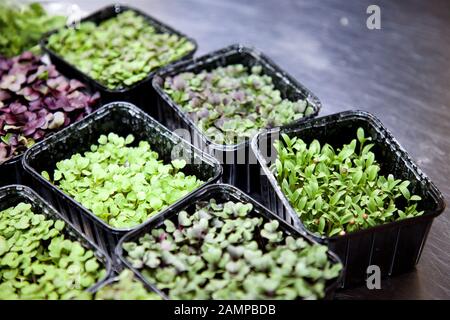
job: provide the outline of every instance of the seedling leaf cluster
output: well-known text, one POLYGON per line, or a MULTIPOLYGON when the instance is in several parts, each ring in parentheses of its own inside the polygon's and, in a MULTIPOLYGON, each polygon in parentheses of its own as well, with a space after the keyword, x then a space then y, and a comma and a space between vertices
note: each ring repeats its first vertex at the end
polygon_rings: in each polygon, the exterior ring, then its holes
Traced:
POLYGON ((144 17, 131 10, 127 10, 112 18, 106 20, 97 25, 90 21, 83 22, 75 29, 70 28, 62 29, 50 36, 48 40, 48 47, 70 63, 108 88, 114 90, 126 88, 144 79, 153 71, 183 57, 194 49, 194 44, 186 38, 175 34, 163 33, 158 33, 156 29, 146 21, 144 17))
POLYGON ((161 227, 155 228, 135 242, 127 242, 123 244, 126 258, 134 268, 138 269, 149 282, 154 284, 172 299, 292 299, 305 298, 312 299, 324 297, 327 280, 338 278, 342 265, 332 264, 327 255, 327 247, 317 244, 310 244, 302 238, 294 238, 280 231, 278 220, 269 221, 252 214, 253 204, 233 201, 218 203, 213 199, 197 203, 195 212, 191 215, 186 211, 179 212, 175 219, 166 219, 161 227))
POLYGON ((74 154, 68 159, 57 162, 52 178, 47 171, 42 172, 43 177, 51 181, 62 190, 112 227, 125 228, 137 226, 200 186, 203 182, 194 176, 185 174, 182 170, 186 164, 185 160, 175 159, 172 163, 164 164, 157 152, 151 150, 150 144, 146 141, 141 141, 135 146, 130 146, 134 141, 134 136, 121 137, 113 133, 99 136, 98 145, 92 145, 89 151, 83 154, 74 154))
POLYGON ((0 57, 0 164, 23 152, 35 143, 41 140, 50 134, 72 123, 81 119, 86 115, 91 113, 99 98, 99 93, 91 95, 87 93, 84 84, 74 79, 68 79, 60 74, 53 65, 42 62, 41 57, 25 51, 21 55, 11 58, 0 57))
POLYGON ((314 140, 308 145, 301 139, 283 134, 282 139, 275 141, 274 145, 277 151, 277 158, 272 168, 275 174, 279 185, 298 215, 303 224, 312 232, 330 237, 338 235, 342 236, 352 232, 403 219, 419 216, 424 213, 416 208, 421 198, 411 194, 408 188, 410 182, 406 180, 395 179, 392 174, 384 175, 380 174, 381 168, 375 157, 375 153, 371 151, 374 145, 370 137, 366 137, 363 128, 358 128, 357 133, 357 138, 335 150, 330 144, 321 145, 318 140, 314 140), (402 208, 398 203, 406 203, 402 208))
POLYGON ((120 273, 115 281, 102 287, 102 288, 95 293, 95 300, 161 300, 160 296, 154 292, 147 290, 143 284, 143 283, 135 279, 133 272, 131 270, 125 269, 120 273))
POLYGON ((47 14, 42 5, 36 2, 28 4, 17 5, 12 1, 3 1, 0 4, 0 55, 8 57, 12 57, 20 54, 27 50, 39 51, 37 44, 43 34, 51 30, 64 26, 67 18, 60 16, 52 16, 47 14))
POLYGON ((313 113, 314 109, 304 100, 291 101, 287 99, 283 99, 280 91, 276 89, 270 76, 264 74, 262 67, 258 65, 248 68, 241 64, 236 64, 217 68, 210 71, 204 70, 200 73, 184 72, 173 77, 166 77, 164 84, 164 90, 191 118, 205 135, 214 142, 220 144, 236 144, 252 137, 262 128, 269 128, 288 124, 313 113))
POLYGON ((63 232, 65 225, 64 221, 48 219, 45 215, 33 213, 31 205, 27 203, 21 203, 0 212, 0 299, 85 299, 90 297, 85 290, 92 286, 105 275, 105 271, 92 250, 85 249, 81 244, 66 237, 63 232))

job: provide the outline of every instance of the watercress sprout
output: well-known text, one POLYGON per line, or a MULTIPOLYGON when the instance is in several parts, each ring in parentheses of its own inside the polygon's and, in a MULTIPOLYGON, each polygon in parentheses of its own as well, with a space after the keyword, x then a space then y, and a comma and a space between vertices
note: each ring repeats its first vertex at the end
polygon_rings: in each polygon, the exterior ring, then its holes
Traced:
POLYGON ((0 212, 0 299, 82 299, 89 298, 89 294, 85 290, 92 286, 105 275, 105 271, 96 258, 93 251, 84 248, 81 244, 66 237, 64 233, 65 223, 60 220, 52 220, 41 214, 35 214, 30 203, 20 203, 15 206, 6 209, 0 212))
POLYGON ((18 55, 27 50, 33 49, 38 52, 38 42, 43 34, 53 29, 64 26, 66 21, 65 17, 59 16, 51 16, 47 14, 42 5, 36 2, 28 4, 24 4, 18 5, 10 1, 2 1, 0 4, 0 24, 2 32, 0 34, 0 55, 11 57, 18 55))
POLYGON ((184 160, 177 159, 168 164, 164 164, 162 160, 159 161, 157 152, 151 150, 150 145, 147 141, 134 142, 134 136, 130 135, 125 138, 113 133, 106 135, 101 135, 98 140, 99 145, 92 145, 89 151, 83 154, 74 154, 68 159, 60 161, 56 164, 56 168, 52 175, 47 172, 42 172, 42 176, 49 180, 112 227, 121 228, 132 227, 140 224, 150 217, 163 210, 173 203, 201 185, 202 181, 192 175, 187 175, 181 170, 187 165, 184 160), (133 142, 137 146, 130 146, 133 142))
POLYGON ((68 28, 62 29, 50 36, 48 40, 48 46, 69 62, 108 88, 113 90, 129 87, 147 77, 149 73, 172 62, 181 58, 194 49, 194 44, 186 38, 170 33, 160 33, 142 16, 131 10, 127 10, 98 24, 89 21, 83 22, 75 29, 68 28))
POLYGON ((104 286, 95 293, 94 298, 96 300, 161 300, 161 297, 157 294, 153 292, 149 291, 144 287, 143 283, 139 281, 134 278, 134 274, 130 270, 126 269, 122 271, 114 282, 104 286))

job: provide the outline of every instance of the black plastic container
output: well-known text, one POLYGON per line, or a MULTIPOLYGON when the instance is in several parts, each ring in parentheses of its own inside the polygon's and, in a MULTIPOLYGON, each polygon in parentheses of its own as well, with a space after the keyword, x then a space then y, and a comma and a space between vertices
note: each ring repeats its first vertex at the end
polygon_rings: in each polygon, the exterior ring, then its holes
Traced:
POLYGON ((124 136, 132 133, 135 138, 135 143, 146 140, 150 143, 152 150, 158 152, 159 158, 166 163, 170 162, 173 150, 181 151, 187 164, 183 171, 187 174, 193 174, 205 182, 200 188, 219 179, 221 172, 221 168, 218 162, 212 157, 205 154, 171 132, 132 104, 124 102, 117 102, 108 104, 74 125, 57 133, 42 143, 37 144, 27 151, 23 159, 23 165, 31 178, 30 184, 45 198, 49 201, 62 213, 84 234, 111 255, 119 239, 126 233, 137 228, 114 228, 96 216, 64 192, 42 177, 40 173, 44 170, 52 174, 58 162, 76 153, 82 153, 89 150, 90 146, 97 143, 99 136, 111 132, 124 136))
POLYGON ((261 186, 262 198, 266 206, 278 214, 282 218, 302 232, 325 244, 342 259, 346 267, 346 276, 343 283, 346 287, 362 284, 367 278, 367 266, 376 265, 380 267, 382 278, 411 270, 418 262, 430 228, 434 218, 444 211, 445 205, 442 194, 429 179, 417 166, 408 154, 398 143, 392 135, 376 117, 364 111, 348 111, 311 120, 299 126, 262 132, 253 139, 251 145, 262 167, 261 178, 261 186), (280 133, 284 133, 291 137, 299 137, 308 144, 316 138, 321 144, 327 143, 336 148, 348 143, 356 137, 356 131, 360 126, 364 129, 366 136, 370 136, 375 145, 372 150, 378 162, 381 166, 381 175, 393 174, 396 179, 409 180, 411 193, 423 197, 417 209, 425 211, 422 216, 381 225, 342 236, 324 237, 311 232, 305 228, 298 216, 279 186, 275 177, 270 170, 270 161, 276 159, 276 153, 272 143, 278 138, 280 133))
POLYGON ((294 122, 300 123, 309 118, 315 117, 321 108, 321 104, 317 97, 292 77, 283 71, 270 59, 255 49, 236 44, 192 60, 175 64, 161 71, 154 77, 152 84, 157 94, 158 120, 172 130, 183 129, 189 132, 190 137, 182 136, 198 147, 208 152, 216 157, 224 167, 222 182, 234 185, 247 192, 252 194, 259 191, 259 178, 257 161, 249 146, 250 140, 232 145, 223 145, 215 143, 206 136, 202 132, 195 123, 163 90, 163 84, 166 77, 171 77, 183 72, 191 72, 198 73, 204 70, 210 70, 232 64, 242 64, 247 67, 258 65, 262 66, 263 73, 271 77, 276 89, 280 90, 282 98, 292 100, 305 99, 314 110, 312 114, 294 122))
POLYGON ((0 187, 13 184, 22 184, 23 182, 24 174, 21 162, 22 155, 18 155, 10 159, 2 164, 0 164, 0 187))
MULTIPOLYGON (((155 284, 149 282, 139 271, 132 267, 124 255, 122 245, 126 242, 134 242, 144 235, 150 232, 155 228, 161 227, 165 219, 173 219, 178 216, 179 212, 184 210, 190 213, 194 212, 196 203, 202 201, 214 198, 219 202, 234 201, 249 203, 253 205, 252 215, 257 216, 261 216, 268 221, 275 220, 279 221, 281 230, 286 234, 295 237, 302 237, 311 244, 316 242, 309 237, 300 233, 292 227, 245 193, 233 186, 225 184, 213 184, 193 194, 188 198, 153 218, 140 228, 134 231, 129 233, 124 237, 120 241, 116 248, 116 254, 123 264, 133 271, 142 281, 146 283, 156 292, 166 299, 168 299, 167 295, 157 288, 155 284)), ((325 299, 330 299, 334 297, 334 293, 343 276, 344 270, 342 270, 340 275, 336 280, 328 282, 325 292, 325 299)), ((332 252, 328 250, 328 257, 332 263, 341 263, 340 259, 332 252)))
POLYGON ((41 214, 53 220, 61 220, 65 222, 65 227, 63 232, 65 236, 73 241, 78 241, 86 249, 92 250, 100 263, 102 264, 106 271, 106 276, 97 283, 88 289, 87 291, 92 292, 97 288, 98 284, 104 282, 112 272, 112 263, 108 256, 99 248, 89 240, 84 237, 65 217, 60 214, 36 193, 28 187, 20 185, 11 185, 0 188, 0 211, 2 211, 18 204, 22 202, 27 203, 32 205, 32 209, 35 214, 41 214))
MULTIPOLYGON (((57 29, 46 34, 41 40, 40 44, 44 52, 49 55, 51 60, 63 74, 80 80, 88 84, 94 91, 99 91, 104 102, 121 101, 125 101, 134 103, 152 116, 156 115, 154 106, 155 94, 151 87, 150 82, 154 75, 159 69, 151 71, 146 78, 136 83, 129 87, 121 89, 110 89, 80 70, 75 66, 71 64, 47 46, 48 38, 51 34, 57 32, 57 29)), ((130 10, 143 17, 160 33, 166 33, 173 34, 186 38, 194 45, 194 49, 176 61, 184 60, 192 58, 197 48, 197 42, 169 26, 146 14, 136 9, 126 6, 118 4, 114 4, 101 9, 82 19, 79 23, 88 22, 93 22, 97 24, 114 17, 123 12, 130 10)))

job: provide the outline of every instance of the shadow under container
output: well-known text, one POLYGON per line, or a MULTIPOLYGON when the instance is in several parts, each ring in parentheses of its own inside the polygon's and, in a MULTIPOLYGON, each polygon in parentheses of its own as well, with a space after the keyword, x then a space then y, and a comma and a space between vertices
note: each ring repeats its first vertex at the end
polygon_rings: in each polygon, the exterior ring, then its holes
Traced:
MULTIPOLYGON (((64 56, 60 55, 48 47, 48 38, 53 34, 58 32, 58 30, 53 30, 45 35, 40 41, 40 45, 43 51, 48 54, 52 62, 62 74, 79 80, 88 85, 94 91, 99 91, 104 103, 116 101, 123 101, 130 102, 136 105, 152 116, 156 118, 156 111, 154 105, 157 96, 151 87, 151 81, 156 72, 167 66, 160 67, 150 72, 146 78, 128 87, 113 89, 112 90, 82 71, 76 66, 65 60, 64 56)), ((138 15, 144 17, 149 24, 154 27, 157 33, 167 33, 183 37, 193 44, 194 48, 189 52, 172 63, 192 58, 197 48, 197 44, 195 40, 137 9, 119 4, 114 4, 101 9, 82 19, 79 23, 88 22, 92 22, 97 25, 126 11, 133 11, 138 15)))
MULTIPOLYGON (((367 266, 372 265, 379 266, 382 278, 409 271, 418 263, 430 228, 434 218, 444 211, 445 205, 442 194, 423 172, 419 169, 413 160, 378 119, 369 113, 362 111, 348 111, 311 120, 301 125, 288 128, 270 130, 262 132, 253 139, 251 145, 262 168, 261 179, 261 191, 264 204, 301 232, 310 236, 317 241, 325 244, 342 259, 346 268, 346 274, 342 286, 349 287, 360 285, 364 283, 367 277, 367 266), (380 174, 385 175, 392 174, 395 178, 410 181, 409 190, 422 198, 418 205, 418 211, 424 211, 422 216, 401 220, 354 232, 341 236, 325 237, 309 231, 304 225, 278 184, 276 178, 269 167, 277 157, 273 144, 283 133, 291 137, 297 137, 308 144, 316 138, 322 145, 328 143, 336 150, 356 138, 356 132, 359 127, 364 129, 366 137, 371 137, 374 146, 371 150, 375 153, 375 158, 381 167, 380 174)), ((397 201, 396 205, 400 208, 404 207, 404 201, 397 201)))
POLYGON ((0 211, 2 211, 15 206, 23 202, 31 205, 33 213, 43 215, 52 220, 61 220, 65 222, 65 226, 62 232, 66 238, 80 243, 85 249, 92 250, 98 261, 106 271, 106 276, 91 287, 86 290, 90 292, 94 292, 98 286, 98 284, 106 281, 112 272, 112 263, 109 257, 99 248, 82 234, 62 215, 58 212, 36 193, 28 187, 20 185, 11 185, 0 188, 0 211))
MULTIPOLYGON (((301 237, 311 244, 317 243, 308 236, 302 234, 245 193, 233 186, 225 184, 214 184, 196 192, 178 204, 152 218, 146 224, 124 236, 120 241, 116 249, 116 256, 120 259, 121 263, 134 272, 136 276, 164 298, 169 299, 167 295, 157 288, 157 284, 149 282, 137 269, 133 268, 124 255, 123 248, 123 244, 127 242, 137 242, 141 237, 155 229, 163 226, 164 221, 168 219, 176 223, 178 215, 180 211, 185 211, 189 214, 193 214, 197 203, 214 199, 219 203, 230 201, 246 203, 250 203, 254 206, 251 215, 253 217, 263 217, 266 222, 277 220, 279 223, 279 228, 285 236, 289 235, 295 238, 301 237)), ((344 274, 344 269, 342 269, 339 276, 334 280, 327 281, 324 299, 332 299, 337 288, 344 274)), ((341 263, 340 259, 332 252, 328 250, 327 254, 330 262, 333 264, 341 263)))
POLYGON ((186 72, 199 73, 203 71, 210 71, 219 67, 235 64, 241 64, 248 68, 258 65, 262 67, 262 73, 271 77, 275 88, 281 92, 281 98, 293 101, 301 99, 306 100, 313 111, 310 115, 303 117, 293 123, 298 124, 317 115, 321 107, 321 103, 317 97, 292 77, 285 72, 270 59, 255 49, 236 44, 192 60, 175 64, 158 73, 154 78, 152 82, 153 87, 157 94, 157 104, 158 114, 157 119, 172 130, 183 129, 189 134, 180 134, 186 139, 202 150, 206 151, 218 159, 224 169, 221 181, 233 185, 257 197, 259 190, 259 168, 255 157, 250 148, 250 139, 237 144, 229 145, 217 144, 207 137, 190 117, 171 98, 163 89, 165 79, 186 72))
POLYGON ((163 162, 168 164, 175 157, 184 159, 187 163, 186 167, 182 170, 186 175, 193 175, 205 182, 199 189, 220 179, 221 168, 218 162, 213 158, 203 153, 172 133, 152 118, 130 103, 122 102, 116 102, 108 104, 74 125, 54 135, 44 142, 35 145, 24 155, 23 166, 31 177, 30 182, 32 186, 85 235, 100 247, 108 254, 112 255, 115 247, 120 238, 126 233, 139 227, 123 228, 115 228, 109 225, 56 186, 42 177, 41 172, 46 171, 52 176, 58 162, 68 158, 77 153, 83 153, 90 150, 91 145, 96 144, 100 135, 112 132, 124 137, 130 134, 134 135, 136 141, 129 146, 135 146, 141 141, 148 141, 153 151, 156 151, 163 162))

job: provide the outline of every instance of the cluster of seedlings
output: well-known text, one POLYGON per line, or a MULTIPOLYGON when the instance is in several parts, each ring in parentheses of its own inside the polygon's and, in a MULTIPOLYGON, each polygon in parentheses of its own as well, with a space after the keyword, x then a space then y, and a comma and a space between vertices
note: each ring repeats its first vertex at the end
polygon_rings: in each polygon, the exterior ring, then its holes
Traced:
POLYGON ((74 154, 68 159, 59 161, 51 177, 46 170, 41 174, 109 225, 116 228, 127 228, 137 226, 200 186, 203 182, 193 175, 186 175, 182 170, 187 163, 183 160, 175 160, 167 164, 158 159, 158 153, 151 150, 150 144, 146 141, 141 141, 133 146, 134 136, 121 137, 113 133, 99 136, 98 145, 92 145, 89 151, 82 154, 74 154))
POLYGON ((195 47, 193 43, 184 37, 169 33, 160 33, 142 16, 131 10, 127 10, 98 24, 88 21, 82 22, 76 29, 69 28, 61 29, 48 38, 48 47, 83 72, 109 89, 117 90, 129 87, 144 79, 153 71, 183 57, 193 51, 195 47))
POLYGON ((359 128, 355 139, 336 150, 329 144, 321 145, 319 141, 315 140, 308 144, 301 139, 296 137, 291 138, 284 134, 281 140, 277 140, 274 145, 277 151, 277 158, 273 168, 279 185, 305 226, 310 230, 318 234, 330 237, 338 235, 344 236, 348 233, 407 218, 415 217, 424 213, 417 210, 417 201, 422 200, 419 196, 411 194, 408 188, 410 182, 397 179, 391 174, 387 176, 380 174, 380 165, 375 158, 375 154, 371 150, 375 144, 370 143, 371 137, 365 137, 363 128, 359 128), (398 204, 399 200, 406 203, 403 210, 398 204))
POLYGON ((259 65, 248 68, 241 64, 237 64, 217 68, 210 71, 204 70, 200 73, 184 72, 172 77, 166 77, 164 84, 164 90, 181 109, 189 115, 199 128, 209 139, 218 144, 236 144, 252 137, 262 128, 269 128, 288 124, 313 113, 314 109, 304 100, 291 101, 287 99, 283 99, 280 91, 275 88, 271 77, 263 73, 263 68, 259 65))
POLYGON ((254 213, 252 204, 232 201, 220 203, 212 200, 197 203, 195 212, 191 214, 183 210, 173 219, 166 219, 161 227, 155 228, 135 242, 127 242, 123 244, 126 258, 134 268, 138 269, 147 280, 172 299, 316 299, 324 296, 327 281, 338 277, 342 266, 338 264, 332 264, 327 255, 327 247, 317 244, 311 244, 301 238, 295 238, 284 233, 280 228, 278 220, 268 221, 254 213))
POLYGON ((82 83, 73 79, 68 79, 59 73, 54 65, 44 63, 40 57, 29 52, 25 52, 20 55, 12 58, 0 57, 0 164, 23 152, 35 143, 43 139, 50 134, 82 118, 93 111, 99 99, 99 94, 89 94, 82 83))

